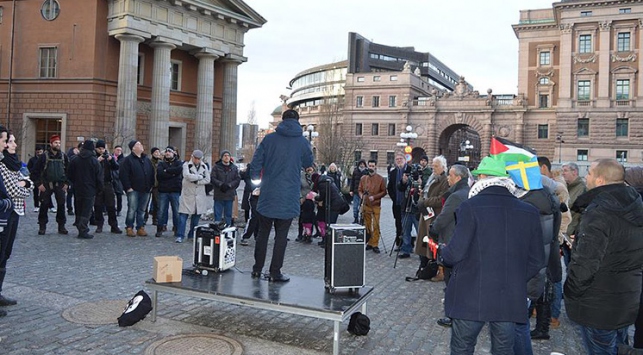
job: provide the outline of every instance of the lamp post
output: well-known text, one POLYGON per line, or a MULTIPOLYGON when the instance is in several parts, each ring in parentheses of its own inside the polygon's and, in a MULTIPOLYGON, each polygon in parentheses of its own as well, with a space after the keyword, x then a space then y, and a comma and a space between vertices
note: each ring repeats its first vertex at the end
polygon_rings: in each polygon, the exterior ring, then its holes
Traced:
POLYGON ((309 124, 303 132, 303 136, 307 138, 311 144, 311 148, 313 152, 314 156, 316 152, 317 151, 313 148, 312 139, 318 137, 319 133, 315 131, 315 127, 311 124, 309 124))
POLYGON ((410 145, 411 141, 411 139, 417 139, 418 135, 417 133, 411 131, 413 129, 411 125, 407 125, 405 129, 407 131, 400 133, 401 142, 402 142, 406 139, 406 145, 410 145))
POLYGON ((557 137, 556 135, 556 140, 559 144, 559 164, 561 163, 562 157, 562 144, 564 143, 563 136, 563 132, 558 132, 557 137))
POLYGON ((458 159, 458 161, 461 161, 466 163, 467 167, 469 167, 471 159, 467 152, 469 150, 474 148, 474 147, 471 143, 471 141, 465 138, 460 144, 459 148, 460 152, 458 159))

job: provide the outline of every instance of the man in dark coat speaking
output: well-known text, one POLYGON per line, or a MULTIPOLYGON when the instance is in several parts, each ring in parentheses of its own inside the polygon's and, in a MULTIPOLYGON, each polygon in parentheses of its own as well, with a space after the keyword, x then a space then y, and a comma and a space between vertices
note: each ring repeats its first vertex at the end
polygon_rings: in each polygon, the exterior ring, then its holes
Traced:
POLYGON ((478 335, 485 323, 489 322, 493 354, 514 354, 515 323, 524 322, 527 305, 527 283, 545 264, 544 249, 542 245, 542 233, 538 209, 519 200, 513 194, 516 188, 512 180, 506 177, 505 162, 487 156, 471 174, 479 175, 480 179, 470 190, 469 199, 463 202, 456 211, 456 227, 451 241, 440 250, 444 265, 453 267, 445 298, 445 316, 452 318, 451 355, 473 354, 478 335))
POLYGON ((290 279, 281 273, 287 242, 287 234, 293 218, 298 216, 300 212, 300 172, 303 167, 312 169, 313 161, 313 155, 310 143, 303 135, 298 113, 293 110, 286 110, 282 115, 283 120, 278 126, 275 133, 268 134, 258 146, 249 169, 250 175, 253 180, 261 179, 261 185, 257 208, 259 220, 259 229, 255 249, 255 262, 252 273, 252 277, 260 277, 265 261, 269 234, 273 224, 275 228, 275 240, 269 274, 270 280, 277 282, 286 282, 290 279))

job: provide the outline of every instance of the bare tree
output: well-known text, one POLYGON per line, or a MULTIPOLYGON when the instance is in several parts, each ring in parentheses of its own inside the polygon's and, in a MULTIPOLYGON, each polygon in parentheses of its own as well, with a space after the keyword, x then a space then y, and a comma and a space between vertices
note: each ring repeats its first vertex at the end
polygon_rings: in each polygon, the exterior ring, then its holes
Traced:
POLYGON ((247 123, 254 125, 255 125, 257 120, 256 117, 255 101, 253 100, 251 104, 251 107, 249 111, 248 112, 247 119, 247 123))

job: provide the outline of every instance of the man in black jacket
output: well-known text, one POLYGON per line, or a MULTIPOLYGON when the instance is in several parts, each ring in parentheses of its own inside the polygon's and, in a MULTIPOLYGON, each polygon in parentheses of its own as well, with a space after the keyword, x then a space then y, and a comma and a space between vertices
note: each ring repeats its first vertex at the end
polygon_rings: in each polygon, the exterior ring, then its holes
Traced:
POLYGON ((120 166, 119 176, 128 200, 128 209, 126 219, 126 231, 128 237, 143 236, 148 236, 144 228, 145 221, 144 216, 150 197, 150 192, 154 184, 154 170, 151 162, 144 153, 144 147, 140 141, 132 140, 128 145, 132 153, 126 157, 120 166))
POLYGON ((168 146, 165 150, 164 159, 160 160, 157 166, 156 176, 158 184, 159 201, 158 203, 157 228, 156 237, 162 237, 162 232, 166 229, 168 218, 168 207, 171 206, 172 212, 173 229, 175 232, 179 222, 179 202, 182 186, 182 178, 183 164, 181 160, 177 158, 176 152, 173 146, 168 146))
POLYGON ((231 153, 224 149, 221 153, 221 159, 214 164, 212 168, 211 177, 212 184, 214 188, 213 192, 215 221, 218 222, 224 217, 226 225, 232 226, 232 211, 234 199, 236 195, 236 190, 240 184, 240 176, 237 167, 231 161, 231 153))
POLYGON ((359 212, 361 204, 361 200, 359 196, 358 189, 361 177, 362 177, 368 174, 366 161, 362 159, 358 163, 352 174, 350 189, 350 196, 352 196, 352 204, 354 220, 353 223, 359 223, 359 212))
MULTIPOLYGON (((30 158, 27 164, 27 168, 30 173, 30 178, 32 182, 38 181, 38 177, 34 173, 36 164, 39 158, 43 153, 43 149, 42 145, 37 145, 35 151, 35 155, 30 158)), ((34 184, 33 189, 34 212, 39 212, 39 191, 38 186, 34 184)))
POLYGON ((639 194, 634 188, 624 185, 624 168, 614 159, 600 159, 591 164, 586 178, 588 191, 578 197, 571 209, 585 209, 579 224, 572 248, 571 260, 567 270, 567 278, 564 286, 565 306, 569 318, 580 325, 586 353, 616 354, 618 345, 626 339, 628 326, 634 323, 637 316, 640 301, 643 258, 643 205, 639 194))
POLYGON ((104 217, 103 213, 105 209, 108 214, 108 223, 111 228, 111 232, 117 234, 121 234, 122 230, 118 226, 118 222, 116 217, 115 194, 113 186, 114 172, 118 172, 119 165, 115 158, 106 151, 106 144, 104 140, 98 140, 95 145, 95 151, 97 160, 101 166, 103 171, 103 178, 104 186, 102 190, 97 193, 94 203, 94 214, 97 227, 95 233, 102 233, 102 229, 104 224, 104 217))
POLYGON ((402 178, 406 169, 406 161, 404 155, 398 152, 395 156, 395 166, 388 171, 387 192, 392 201, 392 210, 395 221, 396 239, 396 245, 401 241, 403 229, 402 226, 402 213, 405 191, 398 191, 398 185, 402 178))
POLYGON ((95 155, 95 149, 93 140, 86 140, 80 152, 69 164, 68 174, 70 180, 75 187, 75 197, 74 201, 77 218, 76 226, 79 233, 77 238, 86 239, 90 239, 94 236, 89 234, 89 220, 94 203, 95 196, 98 192, 102 191, 104 183, 103 170, 95 155))

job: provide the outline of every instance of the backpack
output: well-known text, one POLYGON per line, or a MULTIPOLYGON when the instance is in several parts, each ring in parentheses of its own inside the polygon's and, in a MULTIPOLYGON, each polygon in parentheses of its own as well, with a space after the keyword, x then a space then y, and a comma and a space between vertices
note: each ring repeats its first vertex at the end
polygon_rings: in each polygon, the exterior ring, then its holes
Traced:
POLYGON ((370 330, 370 318, 360 312, 352 313, 347 330, 350 333, 358 336, 367 335, 370 330))
POLYGON ((61 152, 61 159, 55 159, 51 157, 51 153, 48 151, 44 153, 45 155, 45 163, 43 173, 42 173, 44 177, 43 181, 50 182, 66 182, 67 180, 65 172, 65 161, 66 155, 61 152))
POLYGON ((141 290, 129 301, 123 312, 119 318, 118 316, 118 323, 120 327, 130 326, 145 318, 145 317, 152 309, 152 304, 151 299, 147 293, 141 290))
POLYGON ((406 281, 429 280, 437 275, 438 269, 439 266, 435 260, 430 260, 428 264, 424 267, 420 267, 416 272, 415 277, 406 277, 406 281))

